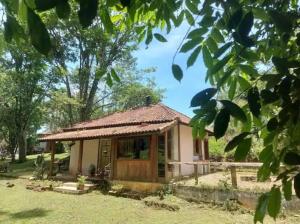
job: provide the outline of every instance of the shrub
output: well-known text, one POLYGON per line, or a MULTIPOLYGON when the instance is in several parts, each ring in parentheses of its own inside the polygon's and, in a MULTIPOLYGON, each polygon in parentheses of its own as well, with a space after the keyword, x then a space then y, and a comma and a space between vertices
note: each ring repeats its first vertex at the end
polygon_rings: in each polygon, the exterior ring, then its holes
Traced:
POLYGON ((34 163, 35 167, 35 169, 33 173, 33 176, 37 179, 41 180, 44 179, 44 175, 46 171, 46 167, 44 155, 42 154, 40 155, 38 155, 34 163))
POLYGON ((55 152, 56 154, 60 154, 65 152, 65 149, 63 143, 59 142, 55 144, 55 152))
POLYGON ((88 170, 88 172, 90 176, 94 176, 96 172, 96 166, 94 164, 90 164, 88 170))
POLYGON ((101 180, 99 183, 98 188, 101 192, 105 194, 108 193, 111 188, 111 183, 109 181, 105 180, 101 180))

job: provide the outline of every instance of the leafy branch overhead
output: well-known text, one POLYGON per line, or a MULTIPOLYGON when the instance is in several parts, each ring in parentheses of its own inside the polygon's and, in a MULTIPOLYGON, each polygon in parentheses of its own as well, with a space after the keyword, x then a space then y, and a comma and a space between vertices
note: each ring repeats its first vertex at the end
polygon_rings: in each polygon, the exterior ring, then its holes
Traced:
MULTIPOLYGON (((262 195, 259 200, 253 222, 263 222, 266 212, 275 219, 279 213, 282 195, 289 200, 292 186, 299 198, 300 180, 299 161, 300 149, 300 62, 299 58, 300 46, 299 17, 299 0, 288 1, 264 0, 257 1, 247 0, 221 1, 217 0, 169 0, 163 1, 159 0, 147 1, 119 0, 106 1, 102 0, 77 0, 74 8, 69 7, 70 0, 55 1, 45 0, 22 0, 16 1, 0 0, 6 9, 5 36, 6 41, 27 42, 27 32, 32 44, 38 51, 46 55, 50 54, 53 42, 49 37, 49 32, 43 21, 43 14, 49 10, 56 10, 57 16, 61 19, 68 19, 68 15, 74 11, 78 14, 79 23, 87 29, 97 20, 101 20, 101 27, 109 34, 115 32, 114 21, 116 15, 122 17, 122 30, 133 26, 138 41, 144 41, 147 46, 154 40, 160 41, 162 45, 169 39, 161 34, 188 23, 189 28, 175 50, 170 71, 179 82, 184 78, 184 69, 176 60, 177 54, 187 54, 186 68, 193 66, 198 59, 202 58, 207 70, 198 72, 205 75, 205 80, 213 87, 200 91, 192 98, 191 102, 195 115, 191 122, 194 137, 202 137, 206 126, 213 125, 216 140, 226 135, 230 121, 234 123, 238 132, 225 148, 225 152, 234 151, 235 159, 241 161, 246 159, 255 141, 263 141, 264 147, 259 157, 263 165, 258 172, 258 180, 266 180, 272 175, 276 175, 282 183, 272 188, 271 192, 262 195), (278 169, 281 165, 285 169, 278 169)), ((113 70, 108 77, 108 83, 119 82, 113 70)))

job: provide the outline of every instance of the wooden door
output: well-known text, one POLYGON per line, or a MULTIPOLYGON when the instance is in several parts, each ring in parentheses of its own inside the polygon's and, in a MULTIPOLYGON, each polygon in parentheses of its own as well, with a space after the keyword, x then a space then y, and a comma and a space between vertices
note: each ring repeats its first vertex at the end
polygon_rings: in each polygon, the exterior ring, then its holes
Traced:
POLYGON ((98 169, 103 170, 104 170, 107 165, 110 164, 111 160, 111 139, 101 139, 100 142, 100 147, 99 160, 98 169))

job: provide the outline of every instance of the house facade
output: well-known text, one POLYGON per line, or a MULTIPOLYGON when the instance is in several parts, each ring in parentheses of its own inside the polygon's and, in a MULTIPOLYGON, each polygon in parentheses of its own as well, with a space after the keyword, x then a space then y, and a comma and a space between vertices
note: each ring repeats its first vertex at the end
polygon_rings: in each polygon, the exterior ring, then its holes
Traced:
POLYGON ((51 158, 54 162, 54 143, 58 141, 64 141, 71 142, 69 173, 75 176, 78 174, 88 175, 90 164, 94 165, 98 171, 109 170, 109 176, 111 180, 126 181, 133 181, 163 183, 177 177, 191 175, 194 170, 193 166, 184 163, 202 160, 208 160, 208 136, 203 140, 197 139, 193 139, 192 132, 192 128, 189 126, 190 118, 160 103, 159 104, 151 105, 128 110, 123 112, 118 112, 98 119, 76 124, 73 127, 64 129, 62 132, 46 136, 40 139, 40 141, 50 142, 52 154, 51 158))

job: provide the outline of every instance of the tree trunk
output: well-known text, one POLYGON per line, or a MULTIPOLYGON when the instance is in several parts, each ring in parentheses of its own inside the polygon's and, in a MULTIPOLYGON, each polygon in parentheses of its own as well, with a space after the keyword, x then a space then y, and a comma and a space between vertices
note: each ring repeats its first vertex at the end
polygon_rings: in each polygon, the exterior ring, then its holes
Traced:
POLYGON ((18 141, 19 149, 19 162, 23 162, 26 161, 27 146, 26 141, 26 135, 24 130, 20 130, 18 141))

